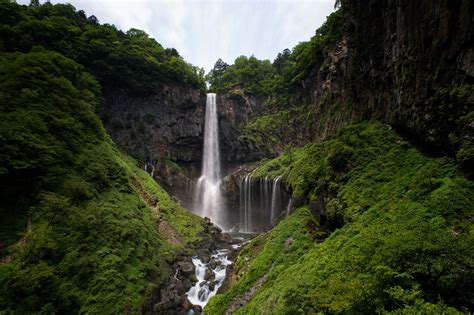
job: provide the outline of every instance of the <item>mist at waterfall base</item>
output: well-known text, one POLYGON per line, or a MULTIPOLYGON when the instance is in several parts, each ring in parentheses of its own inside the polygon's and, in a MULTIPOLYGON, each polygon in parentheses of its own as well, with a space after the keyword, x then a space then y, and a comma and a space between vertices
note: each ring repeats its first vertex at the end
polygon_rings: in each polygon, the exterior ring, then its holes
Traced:
POLYGON ((216 97, 215 93, 208 93, 206 105, 204 131, 202 170, 201 175, 194 185, 192 206, 193 212, 203 217, 208 217, 212 222, 220 227, 225 231, 248 233, 263 231, 269 228, 272 223, 282 215, 290 211, 291 201, 281 183, 281 177, 272 178, 252 178, 251 173, 241 177, 238 183, 239 189, 239 203, 238 207, 227 206, 221 190, 222 177, 221 166, 221 159, 219 147, 219 128, 216 97))

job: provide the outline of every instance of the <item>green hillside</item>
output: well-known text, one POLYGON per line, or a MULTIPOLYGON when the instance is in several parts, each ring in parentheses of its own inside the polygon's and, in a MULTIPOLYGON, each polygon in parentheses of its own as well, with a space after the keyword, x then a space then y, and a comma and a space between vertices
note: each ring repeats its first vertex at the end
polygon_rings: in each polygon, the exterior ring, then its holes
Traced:
POLYGON ((427 157, 387 127, 375 120, 348 127, 329 140, 320 144, 311 144, 284 154, 275 159, 263 162, 254 173, 254 177, 283 175, 295 201, 302 200, 304 204, 270 231, 259 236, 244 248, 237 259, 230 290, 212 300, 206 308, 206 314, 222 314, 229 309, 236 310, 235 314, 314 314, 318 313, 365 314, 387 312, 410 314, 453 314, 473 309, 474 297, 470 289, 473 285, 474 233, 472 222, 474 186, 450 159, 427 157))
POLYGON ((170 273, 167 261, 171 261, 186 246, 189 250, 199 238, 205 222, 177 205, 149 175, 137 167, 136 162, 120 151, 106 134, 96 113, 99 85, 82 66, 58 53, 38 48, 28 53, 3 53, 0 57, 0 97, 2 101, 0 109, 1 131, 0 180, 1 186, 0 217, 1 221, 0 310, 21 314, 34 312, 51 313, 138 313, 142 304, 170 273))

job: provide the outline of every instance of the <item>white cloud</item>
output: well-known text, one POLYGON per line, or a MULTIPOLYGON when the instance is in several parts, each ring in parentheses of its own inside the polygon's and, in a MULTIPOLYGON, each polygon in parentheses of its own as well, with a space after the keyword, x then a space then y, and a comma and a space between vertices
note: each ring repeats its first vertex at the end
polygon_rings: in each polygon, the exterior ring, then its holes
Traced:
MULTIPOLYGON (((155 0, 73 0, 63 1, 53 0, 52 2, 68 2, 85 11, 87 15, 95 15, 101 23, 110 23, 125 31, 133 27, 144 30, 164 46, 176 48, 185 59, 193 64, 210 71, 218 57, 231 64, 237 56, 254 54, 257 58, 273 60, 277 53, 286 48, 291 48, 301 41, 308 40, 333 10, 334 0, 155 0)), ((30 0, 19 0, 18 3, 28 3, 30 0)))

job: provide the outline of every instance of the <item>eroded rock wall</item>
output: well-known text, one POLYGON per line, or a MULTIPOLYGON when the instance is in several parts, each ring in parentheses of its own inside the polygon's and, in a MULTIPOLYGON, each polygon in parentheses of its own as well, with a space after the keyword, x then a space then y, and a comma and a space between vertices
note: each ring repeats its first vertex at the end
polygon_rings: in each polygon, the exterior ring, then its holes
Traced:
POLYGON ((251 146, 245 143, 239 142, 239 130, 249 119, 259 111, 261 104, 255 97, 240 90, 234 90, 226 94, 218 94, 217 99, 219 126, 220 148, 222 153, 223 163, 229 166, 235 165, 245 161, 255 160, 259 153, 251 146))
MULTIPOLYGON (((318 140, 324 140, 335 131, 351 122, 369 118, 379 118, 393 126, 423 147, 437 153, 455 155, 470 146, 474 137, 472 119, 466 116, 474 109, 474 2, 467 0, 423 0, 417 1, 403 0, 343 1, 342 9, 346 20, 345 35, 333 51, 329 52, 324 62, 315 69, 303 84, 310 93, 311 102, 314 106, 312 137, 318 140)), ((469 161, 469 157, 457 155, 461 163, 469 161)))
POLYGON ((196 163, 202 159, 202 142, 204 123, 206 96, 202 91, 176 86, 164 86, 151 95, 143 97, 130 96, 120 90, 104 91, 105 104, 103 110, 104 123, 111 137, 126 151, 142 161, 168 159, 181 163, 196 163))

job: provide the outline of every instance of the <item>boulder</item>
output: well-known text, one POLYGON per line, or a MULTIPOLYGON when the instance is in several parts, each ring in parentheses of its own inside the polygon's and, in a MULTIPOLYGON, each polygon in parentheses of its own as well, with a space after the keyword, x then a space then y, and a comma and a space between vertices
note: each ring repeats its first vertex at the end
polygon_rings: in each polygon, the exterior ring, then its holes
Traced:
POLYGON ((195 267, 193 263, 191 262, 183 261, 185 262, 179 262, 178 264, 179 268, 183 274, 187 277, 194 275, 195 271, 195 267))

